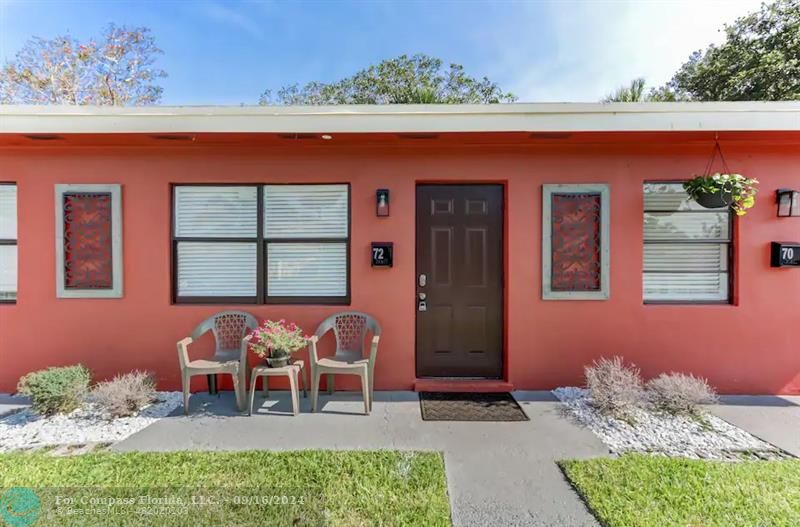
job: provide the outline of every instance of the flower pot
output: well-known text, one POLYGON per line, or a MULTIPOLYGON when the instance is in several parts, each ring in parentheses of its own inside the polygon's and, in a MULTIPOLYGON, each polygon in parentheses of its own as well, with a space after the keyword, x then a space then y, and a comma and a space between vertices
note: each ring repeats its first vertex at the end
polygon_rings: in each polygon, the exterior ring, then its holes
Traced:
POLYGON ((265 359, 269 367, 275 368, 279 368, 287 366, 289 362, 290 356, 287 352, 281 350, 273 351, 271 356, 265 359))
POLYGON ((719 191, 712 193, 700 193, 696 195, 695 201, 701 206, 705 208, 712 209, 727 207, 731 205, 733 201, 731 192, 719 190, 719 191))

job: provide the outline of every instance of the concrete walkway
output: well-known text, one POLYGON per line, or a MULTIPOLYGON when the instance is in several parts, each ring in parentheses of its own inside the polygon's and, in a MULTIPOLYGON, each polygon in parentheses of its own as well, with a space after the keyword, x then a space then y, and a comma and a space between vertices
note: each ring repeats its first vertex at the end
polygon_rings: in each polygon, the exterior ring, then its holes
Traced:
POLYGON ((352 394, 337 394, 332 398, 321 396, 322 413, 308 414, 308 399, 301 399, 302 412, 297 418, 290 415, 290 401, 284 392, 273 392, 274 400, 264 402, 259 414, 249 417, 236 414, 231 394, 225 393, 219 398, 197 393, 191 400, 192 416, 175 415, 160 421, 114 446, 117 451, 147 450, 160 451, 192 449, 217 450, 271 449, 278 450, 317 449, 372 449, 435 450, 444 452, 453 519, 456 526, 562 526, 577 527, 598 525, 555 464, 558 459, 595 457, 609 454, 608 450, 593 433, 574 424, 561 414, 561 406, 549 392, 514 392, 531 420, 526 422, 478 423, 421 421, 417 394, 409 392, 377 392, 372 415, 363 416, 361 399, 352 394))
POLYGON ((0 417, 10 413, 12 413, 26 408, 31 405, 26 397, 19 396, 15 396, 5 393, 0 393, 0 417))
POLYGON ((719 404, 707 407, 710 412, 738 427, 786 451, 795 456, 800 457, 800 396, 761 396, 733 395, 731 396, 721 396, 719 404))

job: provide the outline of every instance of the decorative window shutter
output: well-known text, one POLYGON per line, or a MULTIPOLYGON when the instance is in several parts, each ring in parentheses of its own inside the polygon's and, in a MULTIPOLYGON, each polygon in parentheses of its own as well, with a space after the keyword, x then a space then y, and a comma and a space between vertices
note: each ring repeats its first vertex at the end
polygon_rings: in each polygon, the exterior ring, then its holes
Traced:
POLYGON ((610 189, 608 184, 543 184, 542 231, 543 238, 542 257, 542 298, 546 300, 607 300, 610 295, 610 189))
POLYGON ((122 205, 121 184, 57 184, 55 188, 56 276, 56 295, 60 298, 119 298, 123 296, 122 205))

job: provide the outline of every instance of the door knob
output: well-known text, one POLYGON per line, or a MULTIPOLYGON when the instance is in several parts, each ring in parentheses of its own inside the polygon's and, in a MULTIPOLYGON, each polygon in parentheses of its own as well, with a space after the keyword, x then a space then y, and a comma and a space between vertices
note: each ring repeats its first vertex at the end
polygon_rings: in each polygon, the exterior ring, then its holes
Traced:
POLYGON ((423 292, 419 292, 418 295, 419 300, 423 301, 426 300, 427 294, 423 292))

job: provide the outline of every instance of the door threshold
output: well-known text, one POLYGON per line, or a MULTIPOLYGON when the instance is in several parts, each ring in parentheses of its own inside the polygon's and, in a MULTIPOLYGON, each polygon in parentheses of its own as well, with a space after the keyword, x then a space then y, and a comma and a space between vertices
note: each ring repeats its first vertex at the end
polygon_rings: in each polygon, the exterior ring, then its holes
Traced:
POLYGON ((481 393, 504 392, 510 392, 514 390, 513 384, 506 381, 494 379, 470 379, 448 378, 424 378, 415 380, 414 387, 414 392, 472 392, 481 393))

